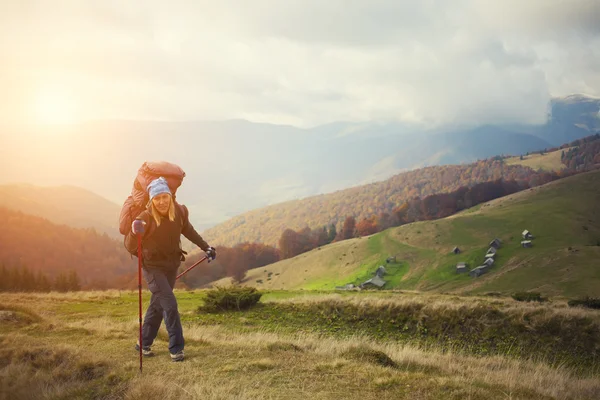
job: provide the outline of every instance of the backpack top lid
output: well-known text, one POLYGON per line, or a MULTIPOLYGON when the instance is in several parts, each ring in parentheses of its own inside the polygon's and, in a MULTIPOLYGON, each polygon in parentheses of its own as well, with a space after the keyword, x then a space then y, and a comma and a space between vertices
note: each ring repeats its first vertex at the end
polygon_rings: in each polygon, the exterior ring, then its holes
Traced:
POLYGON ((160 177, 164 177, 165 178, 173 196, 175 197, 176 191, 181 185, 186 174, 178 165, 164 161, 155 161, 151 162, 146 162, 141 166, 139 170, 133 186, 131 195, 133 198, 135 203, 141 206, 145 206, 149 198, 147 190, 148 185, 154 180, 160 177))
POLYGON ((150 183, 161 176, 165 178, 174 199, 177 190, 181 185, 186 173, 178 166, 168 162, 161 161, 159 162, 145 162, 138 171, 138 173, 134 182, 131 194, 125 201, 122 207, 119 220, 119 230, 123 235, 127 235, 130 231, 132 222, 147 206, 149 199, 147 188, 150 183))

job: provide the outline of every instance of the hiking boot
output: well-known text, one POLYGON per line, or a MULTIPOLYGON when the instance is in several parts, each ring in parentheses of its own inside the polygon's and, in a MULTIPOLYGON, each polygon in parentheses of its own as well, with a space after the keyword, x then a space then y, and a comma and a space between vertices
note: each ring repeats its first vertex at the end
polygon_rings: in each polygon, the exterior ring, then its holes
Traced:
POLYGON ((170 354, 171 360, 174 362, 179 362, 184 360, 184 351, 182 350, 174 354, 170 354))
MULTIPOLYGON (((154 356, 154 353, 152 351, 150 346, 145 346, 143 347, 142 348, 142 355, 145 357, 150 357, 154 356)), ((135 346, 135 349, 138 353, 140 349, 139 342, 140 341, 138 341, 135 346)))

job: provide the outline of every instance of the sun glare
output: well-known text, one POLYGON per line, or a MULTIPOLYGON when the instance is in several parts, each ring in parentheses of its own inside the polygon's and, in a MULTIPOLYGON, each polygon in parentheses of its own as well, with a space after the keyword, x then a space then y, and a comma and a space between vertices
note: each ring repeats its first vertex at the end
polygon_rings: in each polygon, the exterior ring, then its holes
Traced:
POLYGON ((75 104, 71 96, 65 91, 58 88, 46 88, 37 94, 35 101, 35 117, 38 123, 51 125, 70 124, 75 122, 76 115, 75 104))

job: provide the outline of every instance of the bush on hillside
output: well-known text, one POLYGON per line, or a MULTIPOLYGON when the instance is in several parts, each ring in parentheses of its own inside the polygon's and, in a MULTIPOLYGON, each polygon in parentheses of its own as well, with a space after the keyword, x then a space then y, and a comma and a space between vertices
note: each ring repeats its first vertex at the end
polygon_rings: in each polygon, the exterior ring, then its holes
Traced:
POLYGON ((385 353, 379 350, 376 350, 366 345, 361 345, 359 346, 353 346, 348 349, 342 353, 342 356, 359 361, 380 366, 396 368, 398 365, 385 353))
POLYGON ((518 292, 516 293, 515 293, 511 296, 514 300, 519 301, 531 302, 532 301, 543 302, 548 301, 548 297, 542 297, 540 293, 538 292, 518 292))
POLYGON ((251 308, 258 303, 262 295, 256 288, 250 287, 231 286, 229 287, 220 287, 207 291, 206 297, 204 303, 203 311, 214 312, 232 310, 243 310, 251 308))
POLYGON ((571 307, 575 307, 579 306, 592 309, 600 309, 600 298, 584 297, 584 298, 569 300, 567 304, 571 307))

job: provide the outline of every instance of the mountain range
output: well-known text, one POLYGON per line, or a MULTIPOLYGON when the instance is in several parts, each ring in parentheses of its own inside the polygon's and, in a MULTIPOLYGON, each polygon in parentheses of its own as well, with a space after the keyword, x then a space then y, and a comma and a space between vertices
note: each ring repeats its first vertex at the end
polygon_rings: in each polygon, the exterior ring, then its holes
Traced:
POLYGON ((188 174, 178 193, 178 199, 190 208, 192 223, 201 230, 214 226, 244 212, 269 205, 325 193, 382 180, 404 171, 426 166, 467 163, 499 154, 521 154, 554 146, 585 136, 600 129, 600 100, 578 95, 552 100, 548 108, 548 121, 542 125, 498 125, 426 128, 398 122, 339 122, 306 129, 277 125, 251 123, 243 120, 174 122, 140 121, 98 121, 69 126, 5 126, 1 128, 0 167, 0 184, 23 182, 45 187, 76 186, 98 194, 116 205, 111 211, 99 212, 98 217, 104 219, 101 230, 112 233, 113 222, 109 214, 114 213, 114 222, 118 217, 117 210, 129 193, 138 168, 145 160, 166 160, 179 164, 188 174))
POLYGON ((78 228, 94 228, 99 232, 107 233, 110 237, 119 237, 118 222, 115 217, 120 211, 119 206, 96 194, 81 188, 70 186, 42 187, 26 184, 9 184, 0 186, 0 206, 19 211, 29 215, 45 218, 52 222, 78 228))

